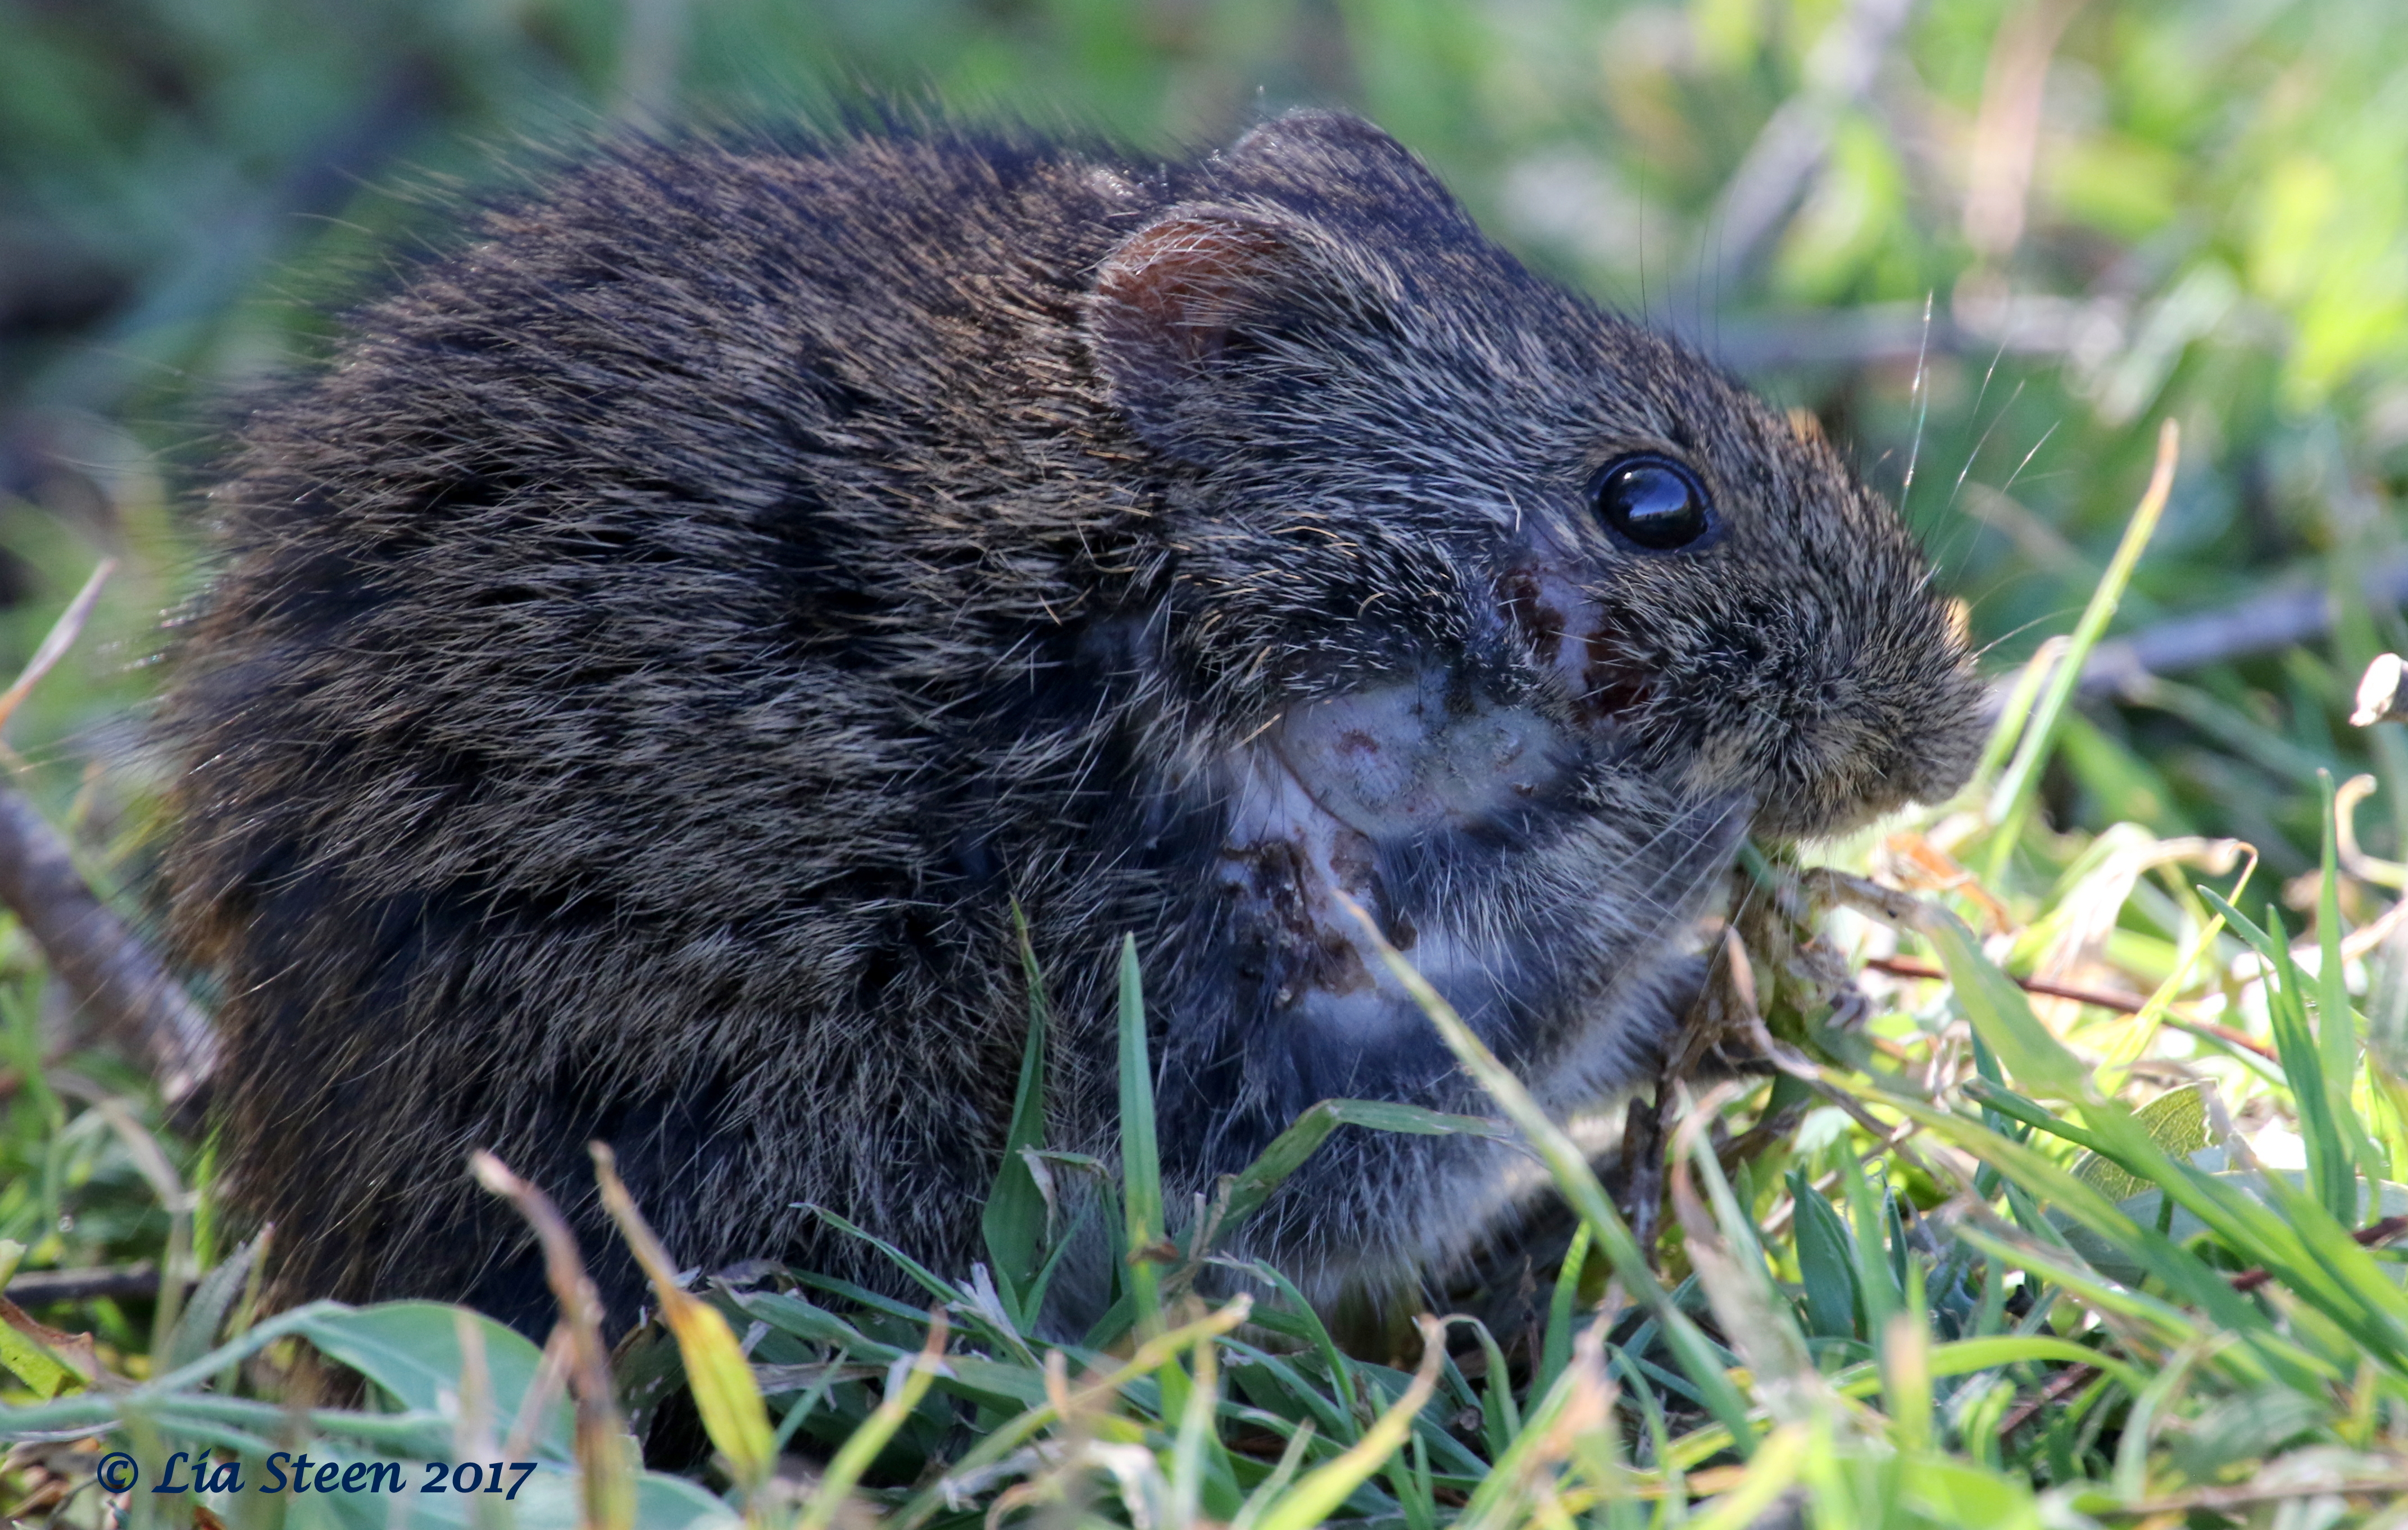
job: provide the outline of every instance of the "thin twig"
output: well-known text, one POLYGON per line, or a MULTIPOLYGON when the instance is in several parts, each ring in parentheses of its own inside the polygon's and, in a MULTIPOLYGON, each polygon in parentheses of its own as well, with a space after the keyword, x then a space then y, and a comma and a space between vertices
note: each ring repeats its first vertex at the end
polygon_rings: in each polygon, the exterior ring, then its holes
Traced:
MULTIPOLYGON (((2096 1366, 2078 1365, 2054 1378, 2035 1395, 2016 1404, 2002 1420, 1999 1433, 2002 1439, 2049 1403, 2087 1383, 2100 1374, 2096 1366)), ((2350 1235, 2360 1246, 2372 1247, 2408 1232, 2408 1216, 2392 1216, 2355 1231, 2350 1235)), ((2229 1276, 2229 1284, 2236 1293, 2245 1294, 2265 1285, 2273 1278, 2270 1269, 2256 1268, 2229 1276)))
MULTIPOLYGON (((2362 1247, 2372 1247, 2387 1241, 2408 1231, 2408 1215, 2386 1218, 2366 1227, 2354 1231, 2351 1236, 2362 1247)), ((2263 1267, 2238 1273, 2229 1279, 2235 1292, 2244 1293, 2255 1290, 2268 1282, 2272 1278, 2271 1272, 2263 1267)))
MULTIPOLYGON (((2011 980, 2028 993, 2073 1001, 2127 1014, 2139 1014, 2148 1002, 2138 995, 2062 984, 2022 977, 2011 977, 2011 980)), ((2273 1049, 2231 1027, 2169 1013, 2165 1022, 2248 1051, 2270 1062, 2280 1062, 2273 1049)), ((1901 958, 1877 957, 1866 960, 1867 966, 1899 978, 1946 981, 1948 977, 1940 967, 1901 958)))
POLYGON ((158 1267, 148 1260, 123 1265, 42 1271, 18 1275, 8 1281, 5 1293, 6 1298, 22 1308, 97 1298, 137 1298, 156 1295, 161 1286, 158 1267))
MULTIPOLYGON (((2316 638, 2330 628, 2336 609, 2330 588, 2317 582, 2273 589, 2220 608, 2169 620, 2123 637, 2102 641, 2093 650, 2084 668, 2079 689, 2085 696, 2102 696, 2138 690, 2154 675, 2176 673, 2295 646, 2316 638)), ((2408 602, 2408 554, 2396 554, 2375 561, 2363 574, 2362 588, 2370 605, 2394 608, 2408 602)))
MULTIPOLYGON (((193 1101, 215 1066, 216 1046, 210 1023, 149 951, 96 896, 75 865, 68 846, 22 795, 0 786, 0 903, 16 915, 48 959, 50 968, 102 1033, 148 1061, 170 1108, 193 1101)), ((104 558, 52 625, 32 659, 0 698, 0 727, 71 647, 80 633, 116 564, 104 558)))
POLYGON ((5 727, 6 722, 39 681, 71 648, 98 600, 99 594, 118 566, 115 559, 104 557, 53 624, 16 680, 0 696, 0 727, 5 727))
POLYGON ((0 786, 0 903, 15 914, 43 951, 53 971, 100 1031, 148 1059, 169 1106, 180 1105, 205 1086, 217 1063, 216 1038, 208 1021, 153 955, 95 894, 76 866, 66 843, 20 793, 0 786))
POLYGON ((2086 1385, 2100 1374, 2096 1366, 2086 1365, 2076 1365, 2052 1378, 2038 1393, 2016 1403, 2003 1418, 1999 1428, 1999 1437, 2003 1439, 2048 1405, 2086 1385))
MULTIPOLYGON (((2140 1013, 2147 1001, 2138 996, 2109 991, 2092 989, 2014 976, 2011 979, 2025 991, 2047 996, 2067 999, 2128 1014, 2140 1013)), ((1936 966, 1900 958, 1876 957, 1868 959, 1864 965, 1899 977, 1921 979, 1947 980, 1946 972, 1936 966)))

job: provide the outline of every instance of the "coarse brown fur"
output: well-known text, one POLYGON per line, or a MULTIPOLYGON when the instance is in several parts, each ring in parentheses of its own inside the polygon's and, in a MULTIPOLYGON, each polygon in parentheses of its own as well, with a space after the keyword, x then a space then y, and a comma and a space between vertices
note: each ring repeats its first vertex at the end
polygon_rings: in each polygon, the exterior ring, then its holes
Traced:
MULTIPOLYGON (((527 1236, 462 1169, 481 1145, 567 1203, 622 1322, 640 1290, 589 1194, 588 1139, 604 1138, 677 1259, 704 1267, 765 1255, 887 1286, 892 1266, 800 1207, 823 1205, 952 1275, 968 1272, 1024 1041, 1014 901, 1056 989, 1048 1101, 1053 1146, 1115 1153, 1111 951, 1134 931, 1147 980, 1167 1189, 1177 1208, 1327 1095, 1480 1108, 1424 1020, 1370 958, 1344 901, 1365 906, 1554 1110, 1594 1108, 1643 1074, 1695 970, 1681 937, 1742 834, 1813 835, 1957 785, 1974 744, 1971 670, 1909 536, 1830 450, 1689 352, 1534 278, 1483 236, 1414 159, 1366 123, 1309 112, 1276 119, 1218 156, 1150 169, 1037 139, 924 126, 819 141, 618 146, 480 221, 470 243, 358 315, 333 365, 255 414, 220 490, 223 568, 190 622, 165 711, 181 822, 164 870, 179 951, 221 979, 224 1189, 243 1217, 276 1222, 285 1295, 466 1297, 539 1333, 550 1312, 527 1236), (1584 494, 1599 466, 1638 450, 1685 464, 1714 499, 1713 534, 1651 552, 1601 525, 1584 494)), ((1344 1130, 1239 1236, 1322 1297, 1457 1261, 1534 1181, 1526 1158, 1497 1143, 1344 1130)), ((1057 1322, 1093 1315, 1110 1277, 1092 1236, 1057 1284, 1057 1322)))

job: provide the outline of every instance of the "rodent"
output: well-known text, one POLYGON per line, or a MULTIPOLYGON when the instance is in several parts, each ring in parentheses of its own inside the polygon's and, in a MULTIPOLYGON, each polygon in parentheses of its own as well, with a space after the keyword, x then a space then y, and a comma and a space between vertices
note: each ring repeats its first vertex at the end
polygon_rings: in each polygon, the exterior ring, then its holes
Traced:
MULTIPOLYGON (((1975 753, 1972 665, 1913 537, 1830 447, 1692 352, 1535 277, 1484 236, 1413 155, 1357 118, 1297 111, 1196 160, 1150 165, 1028 133, 926 122, 810 139, 621 143, 481 213, 466 240, 355 314, 330 364, 253 410, 212 498, 222 562, 179 630, 160 719, 176 776, 162 875, 175 950, 219 991, 222 1194, 238 1218, 275 1223, 283 1296, 463 1298, 539 1335, 554 1310, 524 1229, 463 1169, 488 1147, 568 1208, 616 1322, 633 1316, 642 1287, 595 1203, 586 1143, 603 1138, 677 1260, 708 1268, 764 1256, 892 1289, 893 1265, 801 1207, 825 1206, 947 1274, 967 1275, 1005 1132, 1026 1022, 1013 908, 1052 982, 1051 1145, 1115 1155, 1113 950, 1131 931, 1143 959, 1167 1200, 1181 1208, 1329 1095, 1485 1108, 1343 907, 1355 900, 1555 1111, 1599 1106, 1649 1071, 1699 969, 1683 937, 1743 836, 1813 836, 1956 788, 1975 753)), ((1341 1130, 1237 1237, 1319 1299, 1447 1268, 1528 1193, 1538 1171, 1502 1143, 1341 1130)), ((1059 1322, 1092 1317, 1108 1280, 1098 1242, 1055 1281, 1059 1322)))

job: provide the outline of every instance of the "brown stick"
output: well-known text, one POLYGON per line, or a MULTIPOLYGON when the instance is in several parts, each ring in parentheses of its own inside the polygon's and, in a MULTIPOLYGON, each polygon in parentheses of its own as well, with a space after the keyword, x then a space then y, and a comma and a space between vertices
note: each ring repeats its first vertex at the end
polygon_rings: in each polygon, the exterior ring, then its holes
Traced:
MULTIPOLYGON (((2143 687, 2150 676, 2183 671, 2310 641, 2331 627, 2335 605, 2326 585, 2285 583, 2229 607, 2172 619, 2126 637, 2104 640, 2091 651, 2080 681, 2083 695, 2097 697, 2143 687)), ((2396 606, 2408 597, 2408 557, 2395 554, 2369 562, 2361 576, 2367 599, 2375 606, 2396 606)))
MULTIPOLYGON (((2140 1012, 2146 1001, 2138 996, 2104 990, 2095 990, 2014 976, 2011 979, 2025 991, 2048 996, 2063 998, 2130 1014, 2140 1012)), ((1922 979, 1947 980, 1947 974, 1939 967, 1900 958, 1878 957, 1868 959, 1865 965, 1895 976, 1922 979)))
MULTIPOLYGON (((2353 1232, 2352 1237, 2360 1246, 2371 1247, 2389 1240, 2408 1229, 2408 1216, 2393 1216, 2353 1232)), ((2239 1273, 2230 1278, 2230 1283, 2236 1292, 2244 1293, 2255 1290, 2268 1282, 2272 1278, 2270 1271, 2259 1268, 2239 1273)))
MULTIPOLYGON (((2055 983, 2043 980, 2011 976, 2011 980, 2027 992, 2071 1000, 2128 1014, 2138 1014, 2147 1002, 2137 995, 2055 983)), ((2249 1051, 2268 1061, 2280 1063, 2274 1050, 2230 1027, 2168 1013, 2165 1022, 2249 1051)), ((1901 958, 1869 958, 1865 965, 1899 978, 1948 981, 1947 974, 1939 967, 1901 958)))
POLYGON ((158 1267, 147 1260, 123 1265, 21 1273, 7 1282, 5 1297, 22 1308, 33 1308, 60 1302, 98 1298, 136 1298, 155 1295, 161 1287, 158 1267))
MULTIPOLYGON (((2053 1378, 2036 1395, 2016 1404, 2000 1423, 2000 1436, 2002 1439, 2050 1402, 2086 1384, 2099 1374, 2097 1367, 2079 1364, 2053 1378)), ((2408 1232, 2408 1216, 2394 1216, 2353 1232, 2351 1236, 2360 1246, 2372 1247, 2408 1232)), ((2230 1276, 2229 1282, 2234 1292, 2244 1294, 2255 1290, 2272 1280, 2272 1271, 2260 1267, 2230 1276)))
POLYGON ((78 870, 65 843, 21 794, 0 786, 0 902, 17 916, 96 1029, 149 1062, 168 1105, 179 1105, 205 1086, 217 1063, 216 1038, 208 1021, 150 952, 96 896, 78 870))

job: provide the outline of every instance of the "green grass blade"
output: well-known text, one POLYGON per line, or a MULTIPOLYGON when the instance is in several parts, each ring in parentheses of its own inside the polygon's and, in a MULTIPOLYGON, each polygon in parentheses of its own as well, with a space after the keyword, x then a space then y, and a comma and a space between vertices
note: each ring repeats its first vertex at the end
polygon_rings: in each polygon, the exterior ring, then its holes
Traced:
POLYGON ((1335 1438, 1350 1446, 1358 1440, 1358 1393, 1353 1378, 1354 1363, 1340 1350, 1320 1317, 1295 1284, 1284 1274, 1259 1261, 1246 1264, 1245 1270, 1279 1290, 1290 1310, 1288 1314, 1301 1328, 1328 1372, 1337 1401, 1336 1412, 1323 1421, 1335 1438))
POLYGON ((1322 1523, 1407 1440, 1412 1422, 1435 1390, 1438 1372, 1443 1358, 1443 1336, 1436 1320, 1425 1317, 1421 1321, 1425 1346, 1423 1361, 1408 1390, 1364 1432, 1363 1437, 1338 1458, 1305 1475, 1284 1494, 1268 1507, 1255 1523, 1260 1530, 1309 1530, 1322 1523))
MULTIPOLYGON (((896 1245, 867 1231, 835 1212, 815 1204, 808 1204, 805 1208, 835 1229, 873 1247, 946 1307, 974 1307, 968 1294, 955 1284, 942 1279, 896 1245)), ((916 1322, 924 1314, 908 1307, 889 1307, 890 1313, 916 1322)))
POLYGON ((2345 1223, 2354 1219, 2357 1208, 2356 1159, 2336 1118, 2331 1090, 2327 1087, 2324 1058, 2307 1017, 2301 979, 2288 949, 2287 933, 2278 912, 2270 903, 2265 928, 2246 919, 2221 897, 2203 886, 2199 891, 2253 947, 2267 965, 2266 985, 2269 1020, 2280 1062, 2294 1102, 2307 1160, 2310 1183, 2328 1210, 2345 1223))
MULTIPOLYGON (((1060 1417, 1050 1399, 1037 1404, 987 1434, 950 1466, 950 1474, 924 1486, 889 1522, 898 1530, 915 1530, 947 1507, 949 1477, 966 1476, 1002 1460, 1060 1417)), ((1124 1364, 1081 1387, 1075 1395, 1096 1398, 1120 1393, 1175 1358, 1178 1353, 1199 1343, 1211 1343, 1243 1323, 1251 1311, 1251 1300, 1241 1296, 1217 1310, 1177 1328, 1144 1340, 1124 1364)), ((948 1357, 947 1364, 954 1364, 959 1357, 948 1357)))
POLYGON ((1902 1294, 1894 1279, 1885 1245, 1882 1202, 1854 1154, 1846 1153, 1841 1166, 1842 1183, 1849 1204, 1851 1230, 1850 1252, 1861 1309, 1863 1336, 1868 1342, 1876 1342, 1902 1301, 1902 1294))
POLYGON ((1776 1418, 1790 1416, 1801 1407, 1800 1399, 1817 1397, 1820 1379, 1792 1309, 1775 1287, 1753 1221, 1742 1208, 1704 1133, 1684 1128, 1675 1138, 1677 1154, 1684 1137, 1688 1167, 1704 1187, 1711 1223, 1697 1221, 1679 1175, 1674 1180, 1674 1197, 1685 1233, 1692 1265, 1707 1292, 1720 1326, 1751 1367, 1758 1398, 1772 1409, 1776 1418))
POLYGON ((1298 1422, 1328 1437, 1341 1449, 1359 1438, 1360 1426, 1348 1407, 1312 1383, 1312 1380, 1292 1363, 1294 1357, 1241 1344, 1228 1346, 1249 1367, 1269 1378, 1279 1390, 1287 1394, 1297 1410, 1311 1416, 1298 1422))
POLYGON ((2029 721, 2042 686, 2061 665, 2068 640, 2055 636, 2043 641, 2017 675, 1988 736, 1971 779, 1975 790, 1986 792, 1994 788, 1998 772, 2004 765, 2029 721))
MULTIPOLYGON (((2200 1308, 2218 1326, 2263 1337, 2272 1332, 2269 1321, 2254 1304, 2233 1292, 2224 1277, 2171 1239, 2132 1221, 2095 1189, 2028 1146, 2016 1143, 1969 1119, 1899 1096, 1880 1095, 1877 1103, 1907 1115, 1997 1167, 2009 1178, 2156 1272, 2179 1298, 2200 1308)), ((2143 1178, 2178 1195, 2197 1195, 2197 1188, 2170 1166, 2143 1178)), ((2154 1146, 2134 1127, 2143 1152, 2106 1138, 2125 1161, 2151 1169, 2154 1146)), ((2204 1219, 2226 1212, 2220 1204, 2197 1212, 2204 1219)), ((1826 1074, 1828 1080, 1844 1087, 1835 1076, 1826 1074)))
POLYGON ((2107 568, 2069 640, 2065 656, 2055 670, 2026 728, 2014 757, 1990 798, 1985 815, 1993 826, 1987 874, 1993 882, 2000 880, 2021 834, 2060 719, 2078 685, 2086 661, 2113 617, 2140 556, 2151 537, 2169 497, 2179 452, 2179 429, 2170 417, 2160 428, 2157 458, 2149 484, 2107 568))
POLYGON ((927 1346, 918 1354, 895 1362, 883 1399, 868 1419, 848 1437, 830 1460, 820 1482, 795 1522, 798 1530, 826 1530, 845 1505, 854 1485, 920 1403, 943 1363, 945 1326, 941 1312, 932 1315, 927 1346))
POLYGON ((1044 1147, 1046 1049, 1050 1012, 1045 985, 1022 913, 1015 903, 1012 913, 1027 993, 1027 1033, 1001 1161, 982 1214, 982 1237, 997 1288, 1013 1321, 1025 1331, 1034 1324, 1032 1291, 1045 1253, 1046 1208, 1043 1194, 1021 1150, 1044 1147))
POLYGON ((2039 1021, 2023 991, 1990 961, 1966 925, 1954 913, 1934 904, 1920 904, 1916 929, 1932 944, 1975 1032, 2025 1093, 2042 1098, 2077 1099, 2086 1092, 2087 1069, 2039 1021))
POLYGON ((2352 1105, 2353 1084, 2359 1069, 2362 1039, 2358 1019, 2350 1003, 2343 957, 2336 835, 2335 792, 2330 771, 2317 772, 2322 797, 2323 845, 2317 907, 2319 951, 2317 1038, 2331 1114, 2359 1174, 2372 1183, 2385 1178, 2386 1159, 2352 1105))
POLYGON ((1532 1380, 1530 1391, 1532 1397, 1544 1396, 1569 1364, 1571 1354, 1575 1308, 1579 1283, 1592 1240, 1591 1229, 1584 1223, 1576 1228, 1558 1272, 1550 1301, 1548 1321, 1541 1343, 1540 1366, 1532 1380))
POLYGON ((1805 1295, 1810 1332, 1818 1338, 1858 1339, 1856 1316, 1860 1300, 1856 1285, 1850 1236, 1844 1223, 1827 1197, 1813 1189, 1801 1170, 1792 1169, 1786 1177, 1793 1199, 1793 1237, 1805 1295))
POLYGON ((2016 1240, 1979 1227, 1958 1227, 1956 1236, 1976 1249, 2017 1267, 2041 1276, 2102 1314, 2112 1314, 2148 1333, 2154 1340, 2169 1347, 2191 1341, 2213 1330, 2195 1315, 2173 1304, 2107 1280, 2080 1262, 2077 1256, 2028 1240, 2016 1240))
POLYGON ((1424 1136, 1458 1135, 1513 1141, 1513 1132, 1502 1123, 1476 1117, 1448 1114, 1400 1103, 1328 1098, 1307 1108, 1245 1169, 1232 1179, 1220 1227, 1226 1232, 1261 1207, 1340 1125, 1354 1125, 1373 1130, 1424 1136))
POLYGON ((2291 953, 2285 926, 2275 907, 2268 906, 2268 924, 2274 953, 2274 971, 2268 980, 2269 1010, 2280 1056, 2288 1077, 2307 1153, 2310 1181, 2327 1210, 2344 1223, 2354 1222, 2358 1199, 2355 1159, 2338 1117, 2324 1050, 2309 1019, 2305 984, 2291 953))
POLYGON ((2087 1365, 2100 1368, 2135 1393, 2145 1383, 2145 1372, 2115 1355, 2069 1340, 2049 1336, 1999 1336, 1960 1340, 1936 1346, 1931 1352, 1928 1368, 1933 1379, 1948 1379, 2020 1363, 2051 1361, 2068 1365, 2087 1365))
POLYGON ((1160 1322, 1159 1271, 1153 1253, 1166 1235, 1143 991, 1134 937, 1125 935, 1119 956, 1119 1097, 1121 1122, 1121 1160, 1128 1259, 1123 1272, 1135 1301, 1136 1319, 1141 1334, 1154 1332, 1160 1322))
POLYGON ((1596 1357, 1585 1357, 1577 1371, 1569 1367, 1534 1396, 1527 1422, 1496 1462, 1455 1522, 1466 1530, 1483 1526, 1521 1525, 1530 1523, 1526 1509, 1533 1488, 1547 1480, 1550 1455, 1561 1450, 1562 1422, 1585 1391, 1595 1393, 1602 1387, 1601 1366, 1596 1357))

